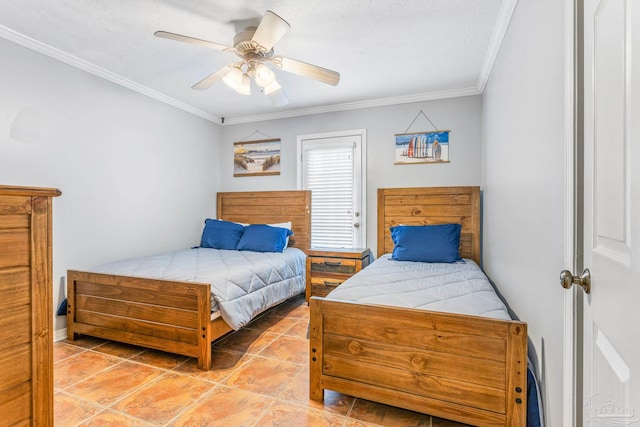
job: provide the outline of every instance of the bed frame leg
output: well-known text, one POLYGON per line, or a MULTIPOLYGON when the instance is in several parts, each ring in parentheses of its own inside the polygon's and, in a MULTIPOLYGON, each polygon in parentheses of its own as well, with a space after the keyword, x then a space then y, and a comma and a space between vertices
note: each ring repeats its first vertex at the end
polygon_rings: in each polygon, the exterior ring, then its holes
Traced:
POLYGON ((198 359, 198 368, 201 370, 207 371, 211 369, 212 355, 210 335, 210 328, 204 327, 201 336, 200 342, 200 346, 198 359))
POLYGON ((317 356, 318 350, 313 346, 311 347, 310 366, 309 396, 313 400, 321 402, 324 400, 324 390, 322 387, 322 381, 321 377, 322 373, 321 364, 321 358, 317 356))
POLYGON ((210 370, 211 366, 211 358, 209 357, 202 357, 198 358, 198 369, 206 371, 210 370))
POLYGON ((309 341, 310 343, 310 368, 309 395, 310 399, 321 402, 324 400, 324 390, 322 386, 322 364, 323 359, 322 352, 323 348, 322 343, 322 308, 321 301, 313 297, 309 300, 310 308, 309 341))

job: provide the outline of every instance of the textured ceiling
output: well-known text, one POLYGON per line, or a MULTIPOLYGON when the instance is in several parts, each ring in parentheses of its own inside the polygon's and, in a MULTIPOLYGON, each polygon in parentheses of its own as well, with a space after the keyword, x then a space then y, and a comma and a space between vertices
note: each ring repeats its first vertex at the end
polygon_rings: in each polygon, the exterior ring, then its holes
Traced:
POLYGON ((372 105, 481 92, 486 72, 501 38, 501 27, 505 26, 505 11, 512 0, 479 0, 330 0, 316 1, 292 0, 270 1, 174 0, 3 0, 0 4, 0 36, 4 37, 35 49, 215 121, 224 116, 228 122, 291 115, 307 111, 353 105, 372 105), (341 75, 340 83, 335 87, 279 70, 275 74, 291 103, 283 107, 275 107, 254 87, 250 96, 241 96, 221 82, 205 91, 192 90, 191 86, 224 65, 238 59, 234 54, 155 37, 155 30, 165 30, 232 46, 236 30, 246 27, 247 22, 259 20, 268 8, 289 22, 291 28, 275 46, 275 53, 338 71, 341 75))

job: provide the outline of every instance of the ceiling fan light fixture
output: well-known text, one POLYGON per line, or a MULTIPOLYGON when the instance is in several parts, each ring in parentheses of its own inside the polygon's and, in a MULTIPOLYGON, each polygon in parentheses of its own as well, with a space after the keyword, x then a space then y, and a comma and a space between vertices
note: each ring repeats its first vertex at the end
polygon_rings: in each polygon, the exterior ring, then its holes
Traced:
POLYGON ((263 86, 263 91, 265 95, 269 95, 279 90, 281 90, 281 87, 278 82, 274 78, 272 82, 268 85, 263 86))
POLYGON ((223 82, 232 89, 237 90, 241 83, 242 77, 242 72, 239 68, 235 67, 231 67, 231 71, 223 78, 223 82))
POLYGON ((223 79, 225 84, 239 93, 245 95, 250 95, 250 83, 249 76, 245 73, 243 73, 241 69, 237 67, 232 67, 232 69, 223 79))
POLYGON ((289 102, 281 87, 277 82, 272 67, 313 79, 334 86, 338 84, 340 77, 338 72, 293 59, 274 54, 274 46, 285 34, 289 30, 290 26, 284 19, 271 11, 267 10, 256 26, 250 25, 242 31, 236 33, 233 46, 229 46, 167 31, 155 31, 154 36, 207 47, 213 49, 235 54, 241 58, 241 62, 232 62, 207 76, 191 88, 198 90, 205 90, 222 80, 225 84, 239 93, 245 95, 251 95, 251 80, 253 79, 262 92, 274 101, 274 105, 284 105, 289 102), (270 62, 273 67, 267 66, 270 62))
POLYGON ((251 90, 250 79, 249 75, 245 73, 243 73, 242 77, 241 84, 238 90, 239 93, 245 95, 249 95, 251 94, 251 90))
POLYGON ((272 84, 275 80, 275 75, 271 69, 264 64, 260 63, 255 68, 255 81, 258 86, 265 88, 272 84))
POLYGON ((262 91, 270 100, 273 106, 283 106, 289 104, 289 100, 282 88, 274 78, 274 81, 269 85, 263 88, 262 91))

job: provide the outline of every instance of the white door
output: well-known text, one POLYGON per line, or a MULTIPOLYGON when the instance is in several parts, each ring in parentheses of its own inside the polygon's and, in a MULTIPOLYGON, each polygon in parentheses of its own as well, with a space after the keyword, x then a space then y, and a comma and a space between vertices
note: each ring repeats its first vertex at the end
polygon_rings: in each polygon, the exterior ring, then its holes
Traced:
POLYGON ((584 266, 591 271, 591 294, 583 294, 583 386, 578 391, 582 398, 582 426, 640 425, 640 0, 584 0, 584 225, 583 244, 584 266))
POLYGON ((312 230, 311 247, 342 248, 366 247, 366 217, 364 197, 366 193, 366 163, 366 132, 363 130, 349 131, 298 136, 299 161, 298 166, 298 188, 312 191, 311 226, 312 230))

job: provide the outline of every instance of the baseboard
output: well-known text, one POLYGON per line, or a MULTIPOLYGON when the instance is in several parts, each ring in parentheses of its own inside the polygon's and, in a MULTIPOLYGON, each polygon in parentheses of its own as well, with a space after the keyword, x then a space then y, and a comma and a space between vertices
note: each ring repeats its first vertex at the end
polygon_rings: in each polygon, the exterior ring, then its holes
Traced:
POLYGON ((54 333, 54 342, 56 342, 63 341, 67 339, 67 328, 62 328, 64 329, 55 330, 54 333))

